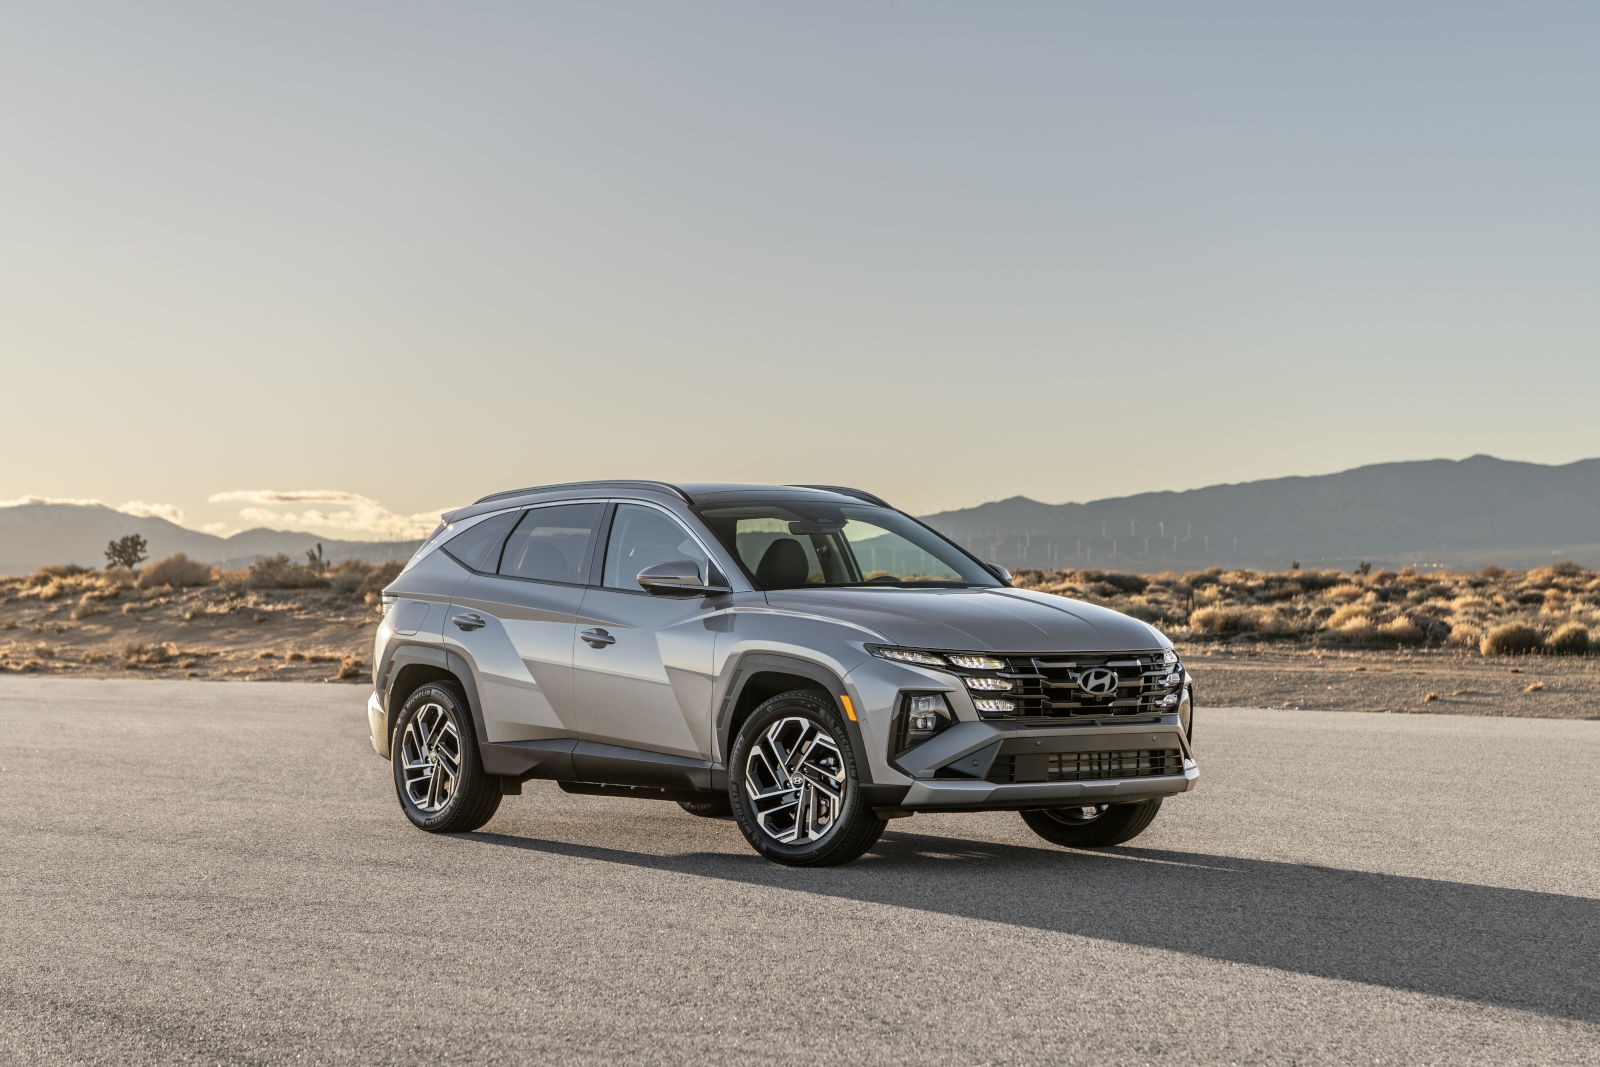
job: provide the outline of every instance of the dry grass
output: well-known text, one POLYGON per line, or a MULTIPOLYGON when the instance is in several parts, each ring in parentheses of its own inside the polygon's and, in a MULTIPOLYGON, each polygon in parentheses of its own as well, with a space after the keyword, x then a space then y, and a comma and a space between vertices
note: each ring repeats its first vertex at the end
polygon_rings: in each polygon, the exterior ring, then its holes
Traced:
POLYGON ((133 642, 124 646, 121 652, 121 658, 125 666, 137 666, 164 664, 178 657, 178 647, 173 642, 151 642, 147 643, 133 642))
POLYGON ((145 590, 160 587, 180 588, 209 585, 216 580, 216 568, 208 564, 190 560, 184 553, 177 553, 145 568, 139 573, 136 585, 138 589, 145 590))
POLYGON ((1475 573, 1383 571, 1365 575, 1322 570, 1273 573, 1215 568, 1198 572, 1129 575, 1087 570, 1017 572, 1016 585, 1101 604, 1150 622, 1177 640, 1250 641, 1273 639, 1346 649, 1469 648, 1486 655, 1561 654, 1600 654, 1600 641, 1590 636, 1600 630, 1600 575, 1572 563, 1560 563, 1523 572, 1491 567, 1475 573))

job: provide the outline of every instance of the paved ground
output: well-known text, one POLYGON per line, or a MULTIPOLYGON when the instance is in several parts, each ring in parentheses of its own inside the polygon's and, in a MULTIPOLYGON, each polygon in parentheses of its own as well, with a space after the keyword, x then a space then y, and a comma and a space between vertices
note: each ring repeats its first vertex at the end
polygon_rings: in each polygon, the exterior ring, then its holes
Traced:
POLYGON ((825 871, 787 871, 756 858, 730 822, 697 820, 665 804, 569 797, 546 785, 509 800, 483 834, 441 839, 412 830, 396 809, 387 767, 366 745, 361 691, 353 687, 8 678, 0 687, 0 1062, 726 1062, 851 1063, 1183 1062, 1600 1063, 1600 723, 1220 709, 1201 713, 1201 789, 1171 803, 1133 847, 1079 854, 1044 845, 1013 816, 923 816, 903 822, 857 865, 825 871))

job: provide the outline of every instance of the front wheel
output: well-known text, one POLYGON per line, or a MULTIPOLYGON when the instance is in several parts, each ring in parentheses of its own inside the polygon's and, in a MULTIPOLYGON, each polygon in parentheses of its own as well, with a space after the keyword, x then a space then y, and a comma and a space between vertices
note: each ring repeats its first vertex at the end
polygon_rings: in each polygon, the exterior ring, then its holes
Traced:
POLYGON ((857 858, 875 842, 886 825, 863 800, 855 757, 843 721, 827 693, 803 690, 781 694, 760 705, 740 727, 733 746, 729 765, 730 799, 739 827, 750 844, 766 858, 788 866, 818 866, 840 864, 857 858))
POLYGON ((1146 829, 1160 809, 1161 797, 1134 803, 1023 810, 1019 813, 1026 824, 1041 837, 1057 845, 1076 848, 1092 848, 1112 846, 1131 840, 1146 829))

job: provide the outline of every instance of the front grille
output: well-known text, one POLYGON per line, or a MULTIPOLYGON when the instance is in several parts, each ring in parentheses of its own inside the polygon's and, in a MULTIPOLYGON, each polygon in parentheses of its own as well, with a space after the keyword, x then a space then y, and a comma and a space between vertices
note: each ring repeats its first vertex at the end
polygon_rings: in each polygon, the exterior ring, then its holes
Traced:
POLYGON ((1117 751, 1061 753, 1044 755, 1003 755, 996 758, 984 779, 997 784, 1024 782, 1066 782, 1106 780, 1177 775, 1184 773, 1182 752, 1177 749, 1142 749, 1117 751))
POLYGON ((1013 682, 1012 691, 973 695, 1003 697, 1017 704, 1014 712, 983 715, 987 719, 1059 718, 1077 716, 1099 717, 1160 714, 1167 710, 1158 705, 1162 697, 1178 690, 1163 683, 1168 674, 1181 669, 1165 663, 1162 651, 1102 654, 1078 654, 1010 655, 1002 657, 1007 667, 994 673, 1013 682), (1102 669, 1116 674, 1116 688, 1104 694, 1087 693, 1079 681, 1085 674, 1102 669))

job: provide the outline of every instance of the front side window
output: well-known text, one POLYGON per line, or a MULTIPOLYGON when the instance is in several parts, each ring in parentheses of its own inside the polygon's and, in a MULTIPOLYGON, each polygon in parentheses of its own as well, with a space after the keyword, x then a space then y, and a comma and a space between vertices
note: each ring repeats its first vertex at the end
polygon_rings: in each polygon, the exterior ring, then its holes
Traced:
POLYGON ((606 552, 602 583, 607 588, 632 591, 640 591, 636 578, 638 572, 659 563, 691 559, 699 568, 702 583, 707 580, 709 559, 697 542, 677 520, 657 509, 640 505, 623 503, 617 505, 606 552))
POLYGON ((875 585, 924 586, 997 586, 1001 584, 992 573, 948 542, 900 512, 877 506, 788 501, 706 507, 697 512, 717 537, 739 559, 761 589, 875 585))
POLYGON ((504 576, 575 584, 582 582, 582 570, 589 542, 603 507, 598 502, 533 508, 526 511, 506 542, 500 557, 498 573, 504 576))

